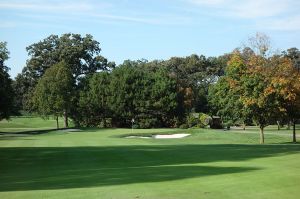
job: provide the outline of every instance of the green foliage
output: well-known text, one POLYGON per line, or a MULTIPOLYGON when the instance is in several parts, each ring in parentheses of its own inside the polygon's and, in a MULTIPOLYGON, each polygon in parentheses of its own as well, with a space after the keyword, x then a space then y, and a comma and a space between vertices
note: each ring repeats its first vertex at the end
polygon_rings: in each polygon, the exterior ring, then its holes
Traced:
POLYGON ((122 126, 131 127, 131 119, 134 118, 139 128, 148 128, 162 126, 174 126, 174 119, 176 115, 177 103, 177 99, 176 84, 175 80, 168 76, 168 73, 162 69, 158 69, 153 71, 145 69, 142 63, 128 61, 114 70, 110 73, 104 72, 96 73, 91 76, 86 78, 82 91, 80 92, 79 107, 80 116, 78 120, 81 125, 88 126, 96 126, 107 118, 112 118, 112 124, 115 126, 122 126))
MULTIPOLYGON (((19 109, 26 107, 30 111, 36 111, 45 116, 50 114, 61 115, 63 110, 67 111, 77 125, 101 127, 107 127, 111 126, 126 127, 131 126, 131 119, 134 118, 139 128, 162 127, 177 127, 186 122, 188 126, 206 127, 209 116, 203 114, 196 118, 189 114, 194 112, 209 113, 215 116, 220 116, 224 123, 239 124, 248 124, 254 122, 263 128, 276 120, 285 121, 284 116, 294 121, 299 117, 299 75, 299 50, 295 48, 289 49, 281 55, 274 55, 268 58, 269 40, 264 34, 258 34, 248 41, 252 48, 248 47, 217 57, 209 57, 194 55, 183 57, 173 57, 168 60, 157 60, 149 62, 147 60, 125 61, 115 69, 115 65, 100 55, 100 44, 90 35, 83 36, 69 33, 60 36, 52 35, 39 42, 30 45, 27 49, 29 56, 26 66, 12 84, 16 94, 15 106, 19 109), (68 78, 61 76, 59 80, 54 78, 55 75, 46 74, 53 66, 63 64, 68 68, 68 78), (295 68, 288 73, 289 68, 287 60, 288 58, 295 68), (66 78, 66 82, 60 82, 66 78), (58 91, 63 90, 65 94, 58 91)), ((8 58, 7 49, 2 47, 0 52, 3 61, 8 58)), ((8 71, 2 60, 3 70, 8 71)), ((11 86, 11 79, 9 83, 3 83, 11 86)))
POLYGON ((208 126, 210 122, 211 118, 210 116, 204 113, 199 113, 199 127, 204 128, 208 126))
POLYGON ((184 123, 185 124, 182 124, 178 127, 181 129, 188 129, 189 127, 189 125, 184 123))
POLYGON ((187 118, 187 125, 189 128, 194 127, 203 128, 207 127, 208 123, 209 124, 211 117, 208 115, 204 113, 191 113, 187 118))
POLYGON ((12 86, 12 81, 8 73, 9 68, 3 63, 9 58, 9 52, 6 47, 7 43, 5 42, 0 42, 0 120, 4 119, 8 119, 11 114, 12 114, 14 107, 13 101, 14 99, 14 94, 12 86))
POLYGON ((26 48, 30 57, 31 58, 27 61, 27 65, 22 72, 27 75, 28 74, 31 78, 36 79, 42 76, 49 67, 62 61, 65 61, 68 65, 72 74, 76 78, 83 74, 89 74, 97 71, 98 70, 104 70, 114 66, 114 64, 109 62, 103 57, 99 55, 101 50, 100 43, 94 40, 92 36, 88 34, 83 37, 79 34, 73 34, 70 33, 59 36, 55 35, 51 35, 43 40, 39 42, 35 43, 31 45, 26 48))
POLYGON ((213 58, 207 58, 204 56, 192 55, 184 58, 174 57, 162 63, 166 67, 169 72, 176 80, 177 84, 177 88, 179 95, 179 103, 183 111, 188 114, 192 111, 201 112, 207 112, 207 91, 208 85, 215 81, 220 75, 222 75, 225 67, 224 63, 225 57, 213 58))
POLYGON ((93 126, 108 127, 112 125, 111 122, 106 122, 111 113, 109 105, 109 96, 111 95, 110 86, 110 79, 111 75, 107 72, 99 72, 101 73, 96 73, 90 77, 88 76, 85 81, 86 81, 86 85, 83 85, 83 89, 80 91, 78 107, 76 116, 76 120, 80 125, 85 126, 93 126))
MULTIPOLYGON (((252 121, 259 125, 261 130, 261 143, 264 143, 264 138, 263 129, 268 125, 282 119, 287 112, 288 108, 287 104, 297 104, 298 97, 300 88, 299 76, 297 72, 292 69, 289 61, 277 55, 273 55, 272 57, 266 57, 265 51, 262 55, 257 55, 252 52, 246 54, 242 54, 238 51, 233 53, 226 69, 226 76, 220 78, 216 84, 210 87, 209 96, 209 101, 212 108, 212 112, 221 116, 226 125, 235 123, 240 121, 244 124, 250 121, 252 121)), ((297 106, 293 106, 293 110, 298 110, 297 106)))
POLYGON ((33 93, 32 100, 31 102, 35 111, 36 111, 41 115, 45 117, 52 115, 60 116, 65 113, 69 113, 72 104, 73 92, 73 85, 74 83, 72 75, 68 65, 64 61, 54 65, 47 70, 43 76, 38 82, 33 93))
POLYGON ((190 114, 187 118, 187 124, 189 128, 197 126, 199 123, 199 118, 197 117, 194 116, 196 115, 190 114))
MULTIPOLYGON (((30 97, 33 93, 34 88, 40 78, 44 75, 45 71, 54 65, 64 61, 68 66, 75 83, 75 90, 78 90, 77 84, 83 76, 94 73, 100 70, 109 70, 115 66, 115 64, 110 62, 105 58, 100 55, 101 48, 98 41, 94 40, 92 36, 88 34, 84 36, 69 33, 59 36, 55 35, 51 35, 43 40, 31 45, 26 48, 30 57, 27 61, 26 65, 23 69, 22 73, 17 76, 15 86, 18 92, 19 98, 18 104, 23 107, 21 108, 31 110, 31 104, 29 103, 30 97)), ((71 110, 75 114, 75 110, 71 110)), ((73 104, 74 108, 75 104, 73 104)))

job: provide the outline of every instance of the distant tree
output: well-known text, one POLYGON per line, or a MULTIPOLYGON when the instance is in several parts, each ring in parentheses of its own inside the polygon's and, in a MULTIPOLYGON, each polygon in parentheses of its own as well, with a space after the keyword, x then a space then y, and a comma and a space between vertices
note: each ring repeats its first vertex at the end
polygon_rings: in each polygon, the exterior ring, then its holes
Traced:
POLYGON ((18 74, 15 78, 12 84, 14 92, 15 92, 15 101, 14 101, 16 109, 19 113, 22 109, 23 111, 25 106, 26 107, 31 110, 30 105, 26 104, 27 102, 28 104, 31 95, 29 91, 33 89, 34 88, 30 86, 35 84, 30 82, 30 80, 23 75, 22 74, 18 74))
POLYGON ((57 122, 57 128, 59 128, 58 123, 58 116, 64 116, 64 127, 68 127, 68 115, 70 111, 72 104, 73 93, 72 92, 74 81, 71 71, 66 62, 62 61, 54 65, 48 69, 46 71, 42 78, 39 80, 37 85, 34 90, 32 98, 32 104, 37 112, 42 116, 47 117, 50 115, 55 115, 57 122))
POLYGON ((5 42, 0 42, 0 120, 4 119, 8 119, 12 112, 13 108, 13 101, 14 99, 13 94, 14 96, 12 85, 12 81, 8 73, 9 68, 3 63, 9 58, 9 52, 6 47, 7 43, 5 42))
POLYGON ((295 56, 287 56, 285 55, 281 56, 274 56, 270 59, 275 67, 270 76, 272 81, 270 87, 270 92, 276 93, 278 97, 280 102, 280 106, 281 110, 285 113, 284 117, 293 124, 293 142, 296 143, 296 128, 295 128, 297 120, 300 118, 300 72, 296 65, 295 56))
POLYGON ((199 56, 194 54, 183 58, 179 57, 173 57, 170 59, 162 62, 162 64, 176 81, 177 83, 177 90, 180 97, 178 102, 182 107, 182 108, 187 114, 194 111, 199 112, 208 112, 207 99, 208 87, 211 83, 216 81, 224 73, 224 69, 227 61, 226 56, 221 56, 217 58, 213 57, 207 58, 202 55, 199 56))
MULTIPOLYGON (((79 34, 74 34, 68 33, 61 36, 51 35, 45 39, 31 45, 26 48, 30 57, 27 61, 27 63, 22 72, 16 79, 16 84, 20 87, 22 95, 22 102, 25 107, 28 102, 29 96, 31 96, 34 88, 38 81, 44 74, 47 69, 60 62, 63 61, 67 64, 72 74, 73 79, 76 84, 74 85, 76 88, 82 76, 90 74, 100 70, 108 70, 116 65, 115 64, 107 61, 107 59, 100 55, 101 48, 99 43, 90 35, 82 36, 79 34)), ((26 107, 30 109, 30 105, 26 107)))
POLYGON ((226 70, 225 76, 219 79, 219 80, 211 89, 209 98, 211 103, 217 110, 219 114, 227 119, 235 121, 242 119, 244 122, 250 119, 258 125, 260 129, 260 143, 264 143, 264 128, 273 122, 275 118, 277 118, 283 114, 280 104, 278 93, 272 91, 272 80, 271 75, 278 66, 279 65, 268 58, 261 55, 258 55, 251 53, 246 57, 244 53, 234 52, 229 61, 226 70))
POLYGON ((80 113, 76 119, 80 125, 87 126, 98 126, 107 127, 106 120, 107 117, 111 117, 111 114, 109 100, 109 95, 111 95, 110 84, 110 79, 111 75, 107 72, 99 72, 87 77, 86 80, 87 81, 80 93, 79 103, 78 108, 80 113))
POLYGON ((284 50, 283 55, 288 58, 292 61, 294 67, 300 72, 300 53, 299 49, 295 48, 289 48, 291 49, 287 49, 287 51, 285 51, 284 50))
POLYGON ((163 127, 173 127, 177 125, 176 123, 178 118, 181 118, 181 113, 178 109, 178 94, 176 88, 176 81, 169 76, 168 72, 164 69, 161 69, 151 74, 151 81, 152 83, 150 88, 151 90, 150 96, 151 96, 150 100, 147 102, 151 105, 149 110, 152 110, 152 115, 156 118, 161 121, 163 127))
POLYGON ((245 62, 242 57, 242 55, 238 52, 234 52, 231 56, 226 69, 225 76, 220 78, 216 84, 211 85, 209 91, 208 96, 211 112, 214 114, 221 116, 222 120, 226 122, 237 123, 242 123, 245 129, 246 122, 249 120, 249 113, 248 109, 244 107, 242 102, 240 98, 241 94, 240 86, 239 86, 242 76, 245 75, 246 70, 246 66, 245 62))
POLYGON ((176 87, 176 82, 173 78, 169 76, 168 72, 162 68, 152 70, 147 70, 143 63, 128 61, 126 61, 112 72, 110 86, 111 94, 109 97, 109 102, 114 120, 116 126, 131 126, 131 118, 135 118, 137 124, 142 128, 166 126, 170 126, 174 125, 174 120, 177 116, 178 104, 177 102, 178 98, 176 87))
POLYGON ((258 32, 255 36, 249 37, 247 44, 246 44, 244 49, 247 49, 251 51, 257 55, 264 57, 267 57, 271 51, 271 43, 270 39, 266 34, 258 32))
POLYGON ((241 79, 240 85, 241 89, 241 100, 243 103, 244 107, 250 111, 252 120, 259 126, 260 130, 260 143, 264 144, 264 128, 273 122, 280 115, 282 115, 282 111, 280 105, 276 92, 271 92, 271 81, 272 83, 271 74, 275 71, 272 69, 276 68, 270 60, 259 55, 254 55, 247 64, 248 69, 246 74, 241 79))
POLYGON ((110 68, 114 66, 114 64, 109 62, 103 57, 99 55, 101 50, 99 42, 95 41, 92 36, 88 34, 84 37, 79 34, 75 34, 67 33, 69 34, 64 34, 60 37, 56 35, 51 35, 45 39, 37 43, 33 44, 26 48, 30 57, 24 70, 26 74, 27 71, 33 79, 41 77, 48 68, 57 63, 61 61, 65 61, 68 65, 73 75, 77 79, 80 75, 93 73, 99 70, 105 70, 110 68))

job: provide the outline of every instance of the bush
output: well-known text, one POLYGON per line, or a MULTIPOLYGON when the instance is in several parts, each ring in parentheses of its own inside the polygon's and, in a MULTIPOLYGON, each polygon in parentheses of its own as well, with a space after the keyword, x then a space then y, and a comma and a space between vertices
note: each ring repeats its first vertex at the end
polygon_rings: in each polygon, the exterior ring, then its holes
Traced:
POLYGON ((194 114, 190 114, 187 118, 187 123, 188 127, 192 127, 197 126, 199 122, 198 119, 199 118, 196 118, 194 114))
POLYGON ((103 118, 97 126, 99 128, 111 128, 112 126, 112 118, 103 118))
POLYGON ((202 128, 206 128, 210 121, 211 117, 208 115, 204 113, 194 113, 190 114, 187 118, 187 123, 188 127, 195 127, 202 128))
POLYGON ((178 127, 181 129, 188 129, 189 128, 188 124, 182 124, 178 127))
POLYGON ((145 129, 146 128, 152 128, 159 127, 160 125, 160 123, 158 119, 156 118, 138 118, 140 119, 136 119, 138 120, 137 123, 139 126, 139 128, 145 129))
POLYGON ((199 127, 202 128, 206 128, 208 126, 211 119, 212 118, 208 115, 204 113, 199 113, 199 127))
POLYGON ((139 129, 141 127, 137 124, 135 124, 131 127, 134 129, 139 129))

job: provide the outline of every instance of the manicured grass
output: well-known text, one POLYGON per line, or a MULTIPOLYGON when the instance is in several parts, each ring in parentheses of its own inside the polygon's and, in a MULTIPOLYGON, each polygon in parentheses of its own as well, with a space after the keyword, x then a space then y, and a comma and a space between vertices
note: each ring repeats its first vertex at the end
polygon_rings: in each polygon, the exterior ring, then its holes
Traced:
MULTIPOLYGON (((56 120, 52 117, 47 118, 49 119, 43 119, 39 117, 13 117, 9 120, 1 120, 0 123, 0 132, 17 132, 28 131, 41 130, 52 129, 56 129, 56 120)), ((63 118, 59 118, 59 126, 63 128, 63 118)), ((72 122, 70 122, 71 127, 72 126, 72 122)))
POLYGON ((258 146, 259 134, 253 133, 252 129, 246 131, 238 130, 227 131, 203 129, 191 129, 187 130, 175 129, 158 129, 134 130, 134 134, 182 132, 193 134, 185 139, 156 140, 152 139, 127 139, 121 137, 131 133, 131 129, 84 129, 80 132, 51 131, 33 135, 29 133, 1 133, 0 138, 0 198, 73 198, 130 199, 141 198, 154 199, 201 198, 299 198, 300 192, 300 144, 285 144, 292 140, 287 131, 282 135, 270 129, 266 137, 267 144, 258 146))

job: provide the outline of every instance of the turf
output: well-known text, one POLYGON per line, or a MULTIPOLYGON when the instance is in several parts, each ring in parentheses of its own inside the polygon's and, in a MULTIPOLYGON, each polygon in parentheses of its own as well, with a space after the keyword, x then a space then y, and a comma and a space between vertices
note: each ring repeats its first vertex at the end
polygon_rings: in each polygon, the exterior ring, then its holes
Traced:
MULTIPOLYGON (((46 118, 48 119, 43 119, 39 117, 14 117, 9 120, 1 120, 0 123, 0 132, 17 132, 32 131, 39 130, 56 129, 56 120, 52 117, 46 118)), ((59 117, 59 126, 63 128, 63 119, 59 117)), ((72 122, 70 122, 70 126, 73 126, 72 122)))
MULTIPOLYGON (((289 131, 278 132, 271 128, 267 130, 265 145, 258 145, 259 137, 257 129, 224 131, 220 130, 198 129, 158 129, 134 130, 134 134, 185 132, 193 135, 182 139, 159 140, 149 139, 127 139, 122 137, 132 133, 130 129, 84 129, 79 132, 51 131, 42 131, 36 134, 9 131, 6 126, 5 131, 10 133, 1 133, 0 138, 0 198, 98 198, 105 199, 118 198, 127 199, 131 198, 165 199, 190 198, 299 198, 300 192, 300 144, 289 144, 291 137, 289 131)), ((38 128, 43 127, 42 122, 48 121, 40 121, 38 128)), ((26 125, 30 127, 31 124, 29 120, 26 125)), ((0 122, 0 132, 3 129, 0 122)), ((11 123, 13 129, 14 118, 11 123)))

